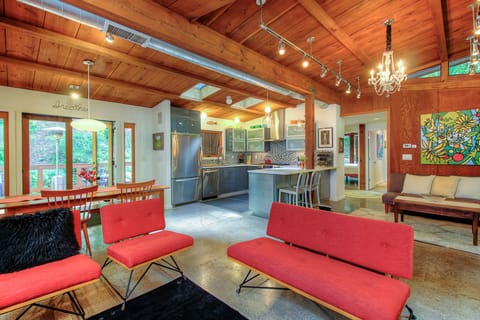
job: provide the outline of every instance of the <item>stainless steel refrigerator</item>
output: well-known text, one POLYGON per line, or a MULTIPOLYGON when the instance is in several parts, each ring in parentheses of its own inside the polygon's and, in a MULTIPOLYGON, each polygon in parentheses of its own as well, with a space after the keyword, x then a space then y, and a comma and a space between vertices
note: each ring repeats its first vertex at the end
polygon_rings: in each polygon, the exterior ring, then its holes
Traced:
POLYGON ((202 183, 201 176, 201 153, 202 139, 200 134, 182 133, 172 133, 171 137, 172 155, 172 181, 171 185, 172 199, 172 205, 174 206, 200 200, 201 196, 201 187, 202 183))

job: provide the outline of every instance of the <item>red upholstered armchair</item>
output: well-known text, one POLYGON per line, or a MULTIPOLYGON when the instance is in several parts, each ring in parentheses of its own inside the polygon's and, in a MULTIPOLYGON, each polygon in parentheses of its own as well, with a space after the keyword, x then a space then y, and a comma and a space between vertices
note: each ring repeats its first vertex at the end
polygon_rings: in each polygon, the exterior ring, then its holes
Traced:
POLYGON ((165 223, 163 201, 158 198, 110 205, 102 207, 100 211, 104 242, 111 245, 107 248, 107 257, 102 268, 102 276, 123 301, 123 310, 127 300, 153 264, 184 275, 182 271, 172 255, 193 247, 193 238, 187 235, 165 230, 165 223), (130 271, 128 282, 123 294, 114 286, 106 276, 105 268, 113 262, 130 271), (132 285, 131 280, 135 269, 148 265, 136 283, 132 285), (158 262, 160 259, 163 263, 158 262))
POLYGON ((0 314, 10 312, 25 307, 15 319, 20 319, 31 307, 36 306, 56 311, 77 315, 84 319, 85 312, 76 296, 73 292, 96 281, 100 278, 101 268, 95 261, 79 252, 81 242, 80 227, 80 212, 64 208, 58 208, 32 214, 7 217, 0 219, 0 280, 0 314), (72 303, 72 310, 58 308, 49 304, 41 304, 42 301, 65 293, 72 303))

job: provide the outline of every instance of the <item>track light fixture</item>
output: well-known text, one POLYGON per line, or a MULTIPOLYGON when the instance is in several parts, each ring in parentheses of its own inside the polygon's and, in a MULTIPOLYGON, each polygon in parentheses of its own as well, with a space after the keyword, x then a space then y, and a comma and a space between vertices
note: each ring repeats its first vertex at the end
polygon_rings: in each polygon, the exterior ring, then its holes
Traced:
POLYGON ((475 75, 476 66, 479 62, 480 54, 478 44, 478 37, 480 34, 480 18, 479 13, 480 1, 477 0, 472 4, 470 6, 472 13, 472 35, 465 40, 469 41, 470 54, 470 58, 469 75, 475 75))
POLYGON ((346 94, 350 94, 351 92, 351 85, 349 84, 347 84, 347 88, 345 92, 346 94))
POLYGON ((474 3, 470 5, 470 7, 472 11, 472 19, 473 29, 472 31, 474 35, 480 35, 480 14, 479 9, 480 5, 480 1, 475 1, 474 3))
POLYGON ((340 84, 342 79, 341 74, 341 70, 342 60, 338 60, 337 63, 339 66, 339 71, 337 75, 336 76, 336 81, 335 85, 338 87, 340 84))
POLYGON ((278 49, 278 53, 282 54, 280 50, 282 44, 285 48, 287 46, 293 49, 302 55, 302 67, 307 68, 312 60, 313 64, 314 63, 319 65, 322 69, 320 76, 321 78, 325 78, 328 72, 332 73, 336 78, 338 83, 337 86, 339 86, 341 82, 344 82, 347 86, 351 83, 348 81, 314 57, 312 53, 312 44, 314 40, 314 37, 307 38, 307 42, 309 45, 309 53, 287 39, 278 33, 267 26, 263 22, 263 7, 267 0, 256 0, 256 4, 260 7, 260 22, 259 27, 274 37, 279 41, 278 49))
POLYGON ((309 62, 305 54, 304 57, 302 59, 302 66, 303 68, 307 68, 309 66, 309 62))
POLYGON ((323 66, 322 67, 322 71, 320 75, 321 78, 324 78, 326 75, 328 71, 327 67, 323 66))
POLYGON ((356 77, 357 81, 357 87, 356 98, 359 99, 360 99, 361 95, 360 82, 360 77, 358 76, 356 77))
POLYGON ((286 52, 285 43, 281 40, 280 39, 278 47, 278 51, 279 55, 284 55, 286 52))
POLYGON ((109 32, 107 32, 105 36, 106 41, 109 43, 113 43, 114 41, 113 35, 109 32))

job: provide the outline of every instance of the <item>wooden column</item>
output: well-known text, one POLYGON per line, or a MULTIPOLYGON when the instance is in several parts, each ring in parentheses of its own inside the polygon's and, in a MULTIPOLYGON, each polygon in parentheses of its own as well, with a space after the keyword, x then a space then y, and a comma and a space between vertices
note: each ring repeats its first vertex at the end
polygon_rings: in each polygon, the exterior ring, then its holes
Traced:
POLYGON ((314 97, 314 93, 305 95, 305 154, 307 158, 306 163, 306 169, 313 169, 315 165, 314 153, 315 149, 315 120, 314 97))

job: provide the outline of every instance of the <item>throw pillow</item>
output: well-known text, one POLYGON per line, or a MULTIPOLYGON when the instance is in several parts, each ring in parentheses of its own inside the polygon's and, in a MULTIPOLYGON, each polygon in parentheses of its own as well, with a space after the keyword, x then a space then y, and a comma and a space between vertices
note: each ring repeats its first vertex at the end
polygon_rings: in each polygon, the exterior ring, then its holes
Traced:
POLYGON ((426 194, 430 194, 431 187, 433 180, 435 176, 433 175, 425 176, 406 174, 403 186, 402 193, 413 194, 419 194, 417 195, 426 194))
POLYGON ((0 273, 6 273, 18 271, 78 254, 79 248, 74 230, 74 220, 69 208, 59 208, 38 212, 33 214, 29 214, 7 217, 0 219, 0 273))
POLYGON ((460 177, 457 188, 455 194, 455 198, 462 198, 475 199, 480 200, 480 177, 460 177))
POLYGON ((454 198, 457 187, 459 178, 455 176, 436 176, 433 181, 431 190, 431 194, 434 195, 441 196, 449 198, 454 198))
POLYGON ((402 191, 403 183, 404 185, 405 174, 397 173, 391 173, 390 178, 390 192, 395 192, 399 193, 402 191))

